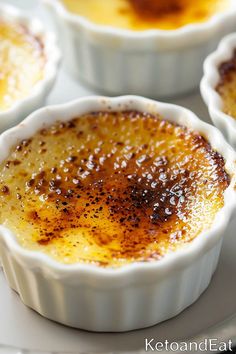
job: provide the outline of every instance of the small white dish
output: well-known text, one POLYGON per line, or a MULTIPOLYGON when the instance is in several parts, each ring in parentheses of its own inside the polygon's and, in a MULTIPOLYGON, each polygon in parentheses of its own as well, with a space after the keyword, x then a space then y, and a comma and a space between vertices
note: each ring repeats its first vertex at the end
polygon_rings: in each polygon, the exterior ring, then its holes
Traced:
POLYGON ((236 154, 225 141, 221 133, 214 127, 201 121, 190 111, 179 106, 161 103, 135 96, 126 96, 115 98, 98 97, 94 96, 80 99, 67 104, 42 108, 31 115, 19 125, 7 131, 0 136, 1 161, 7 157, 12 146, 16 144, 23 139, 27 139, 40 129, 51 125, 58 120, 65 121, 88 112, 103 110, 136 110, 153 113, 158 113, 169 120, 186 126, 204 135, 214 149, 224 157, 226 162, 225 167, 231 178, 231 182, 224 195, 225 204, 218 214, 211 228, 201 234, 186 246, 156 262, 134 263, 115 269, 83 264, 66 265, 60 264, 41 252, 30 251, 21 247, 10 230, 0 225, 0 255, 7 280, 11 288, 18 292, 23 302, 44 316, 55 321, 74 327, 95 331, 125 331, 150 326, 175 316, 198 299, 201 294, 208 286, 217 265, 225 231, 231 216, 236 207, 235 174, 236 168, 235 164, 236 154))
POLYGON ((208 107, 209 113, 212 120, 215 126, 220 129, 234 149, 236 149, 236 119, 223 112, 223 103, 222 99, 219 94, 216 90, 217 85, 220 79, 219 68, 222 63, 226 62, 232 58, 234 50, 236 49, 236 33, 227 36, 221 41, 216 51, 211 54, 207 58, 204 63, 204 75, 202 79, 200 87, 202 97, 208 107))
POLYGON ((36 109, 42 106, 54 83, 56 78, 61 54, 56 43, 56 38, 53 33, 46 31, 42 23, 37 20, 25 15, 23 11, 11 6, 0 3, 0 20, 2 19, 7 22, 20 24, 26 27, 32 35, 39 38, 42 42, 46 59, 44 71, 44 78, 37 83, 32 89, 30 95, 25 98, 15 102, 9 109, 0 112, 0 129, 1 131, 10 127, 21 121, 25 117, 36 109))
POLYGON ((202 74, 202 65, 205 58, 216 46, 220 39, 225 35, 236 30, 236 4, 234 0, 227 11, 214 15, 207 22, 187 25, 176 30, 154 30, 138 31, 126 30, 95 24, 81 16, 69 13, 59 0, 44 0, 43 2, 49 10, 58 28, 63 50, 66 54, 65 59, 67 69, 72 75, 95 89, 110 95, 125 94, 136 94, 153 98, 170 97, 189 92, 198 87, 202 74))

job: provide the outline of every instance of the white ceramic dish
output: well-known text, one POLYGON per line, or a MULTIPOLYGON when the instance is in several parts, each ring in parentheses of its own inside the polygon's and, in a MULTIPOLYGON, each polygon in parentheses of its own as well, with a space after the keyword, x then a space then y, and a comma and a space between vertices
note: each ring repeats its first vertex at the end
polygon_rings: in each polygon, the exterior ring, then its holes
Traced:
MULTIPOLYGON (((7 354, 70 354, 144 354, 144 338, 154 338, 163 342, 167 340, 171 342, 184 340, 188 342, 193 340, 199 342, 207 338, 218 338, 222 341, 232 340, 236 347, 236 309, 235 298, 236 294, 235 273, 236 266, 235 251, 236 243, 235 236, 236 220, 234 220, 227 229, 218 268, 208 289, 195 304, 191 306, 178 316, 170 320, 146 329, 123 333, 96 333, 73 329, 48 320, 25 306, 20 300, 17 294, 9 289, 4 276, 0 271, 0 287, 1 291, 0 304, 1 319, 0 324, 0 343, 6 344, 19 348, 26 348, 25 350, 15 349, 8 352, 4 345, 3 349, 0 344, 0 354, 7 354), (235 312, 234 320, 232 320, 232 313, 235 312)), ((211 354, 210 350, 203 353, 211 354)))
POLYGON ((117 269, 105 268, 85 264, 65 265, 58 263, 43 253, 25 250, 20 246, 11 231, 0 225, 0 255, 9 286, 17 291, 24 303, 46 317, 70 326, 95 331, 125 331, 150 326, 175 316, 198 299, 209 283, 217 265, 225 229, 236 206, 235 176, 236 168, 236 155, 224 140, 220 132, 215 128, 201 121, 191 112, 181 107, 157 102, 134 96, 126 96, 115 98, 98 97, 94 96, 80 99, 73 102, 62 105, 48 107, 38 110, 17 126, 3 133, 0 138, 1 154, 1 161, 9 155, 9 149, 23 139, 27 139, 40 129, 52 124, 57 120, 64 121, 91 111, 104 110, 122 110, 133 109, 153 113, 157 112, 170 120, 186 126, 203 134, 215 150, 224 156, 226 163, 226 169, 232 178, 230 185, 225 192, 225 205, 217 215, 211 229, 204 232, 200 235, 189 245, 157 262, 145 263, 134 263, 117 269))
POLYGON ((43 45, 46 58, 46 62, 44 72, 44 78, 33 87, 29 96, 14 103, 10 109, 0 112, 0 130, 5 129, 14 125, 24 118, 30 113, 36 109, 42 106, 54 83, 56 78, 60 57, 60 52, 56 44, 56 40, 55 35, 51 32, 45 31, 43 24, 36 19, 26 16, 24 12, 14 7, 0 3, 0 19, 11 22, 24 25, 29 31, 31 33, 42 40, 43 45))
POLYGON ((65 59, 67 68, 74 77, 78 78, 95 89, 110 95, 125 94, 136 94, 156 98, 173 96, 191 91, 198 86, 202 75, 202 65, 206 56, 215 49, 219 40, 225 35, 236 29, 236 2, 232 0, 232 4, 226 12, 215 15, 210 20, 200 24, 191 24, 176 30, 165 31, 165 30, 132 31, 97 25, 80 16, 68 12, 59 0, 43 0, 57 24, 63 49, 66 54, 65 59))
POLYGON ((204 75, 201 82, 201 93, 203 98, 205 102, 208 107, 209 113, 214 124, 217 127, 221 130, 231 145, 236 149, 236 121, 234 118, 223 112, 223 102, 220 96, 216 90, 216 87, 220 79, 219 71, 219 67, 222 63, 227 61, 231 59, 233 55, 234 50, 236 50, 236 34, 230 34, 221 41, 216 51, 210 55, 209 55, 204 64, 204 75))

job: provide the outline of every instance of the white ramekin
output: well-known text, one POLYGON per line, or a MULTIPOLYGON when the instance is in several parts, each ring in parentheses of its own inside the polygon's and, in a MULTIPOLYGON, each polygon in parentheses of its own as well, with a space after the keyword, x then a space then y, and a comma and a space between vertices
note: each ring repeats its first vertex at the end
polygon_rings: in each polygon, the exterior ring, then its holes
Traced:
POLYGON ((236 119, 223 112, 223 101, 220 96, 216 90, 217 85, 220 79, 219 68, 222 63, 228 61, 233 57, 233 53, 236 48, 236 34, 235 33, 225 37, 220 43, 216 51, 207 57, 204 63, 204 75, 201 82, 200 88, 203 99, 208 107, 209 113, 214 124, 214 125, 220 129, 234 149, 236 149, 236 119))
POLYGON ((236 207, 235 175, 236 169, 236 154, 233 150, 225 141, 222 135, 216 128, 201 121, 190 111, 178 106, 161 103, 135 96, 124 96, 116 98, 98 97, 94 96, 77 100, 67 104, 42 108, 31 115, 19 125, 7 131, 0 136, 0 161, 7 157, 12 146, 30 137, 37 131, 52 124, 58 120, 65 121, 88 112, 104 110, 135 110, 153 113, 158 113, 169 120, 186 126, 202 134, 211 144, 214 149, 224 156, 226 163, 226 169, 232 178, 230 185, 225 192, 225 205, 218 213, 211 228, 198 236, 195 240, 178 251, 168 255, 159 261, 134 263, 115 269, 83 264, 65 265, 57 262, 45 254, 34 251, 30 251, 21 247, 9 229, 0 225, 0 254, 2 265, 10 287, 17 291, 25 304, 48 318, 70 326, 95 331, 126 331, 150 326, 175 316, 195 301, 207 287, 216 268, 226 227, 236 207))
POLYGON ((215 48, 222 37, 236 29, 236 4, 234 0, 228 11, 214 16, 209 20, 203 23, 188 25, 176 30, 156 30, 138 31, 124 30, 95 24, 82 17, 68 12, 59 0, 43 0, 54 19, 59 31, 59 35, 65 56, 66 66, 73 76, 94 88, 110 95, 125 94, 135 94, 157 98, 177 95, 191 91, 198 86, 202 75, 202 65, 205 58, 215 48))
POLYGON ((14 125, 27 116, 27 115, 43 105, 45 100, 51 89, 55 81, 58 69, 60 58, 60 51, 56 44, 56 39, 54 34, 45 30, 44 26, 37 20, 25 15, 24 12, 14 7, 0 3, 0 20, 2 19, 7 22, 11 22, 24 25, 29 31, 33 35, 39 38, 42 42, 46 60, 43 79, 34 86, 29 96, 14 103, 12 107, 4 111, 0 111, 0 129, 1 131, 14 125))

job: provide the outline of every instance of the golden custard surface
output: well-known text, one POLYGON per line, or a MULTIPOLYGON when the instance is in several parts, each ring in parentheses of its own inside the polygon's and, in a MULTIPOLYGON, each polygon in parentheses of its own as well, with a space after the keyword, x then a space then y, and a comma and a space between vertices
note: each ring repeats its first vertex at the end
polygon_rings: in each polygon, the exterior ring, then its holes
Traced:
POLYGON ((229 60, 221 64, 219 68, 220 80, 216 88, 217 91, 221 97, 223 102, 223 111, 227 114, 236 119, 236 51, 235 49, 233 57, 229 60))
POLYGON ((232 0, 145 0, 72 0, 61 0, 65 7, 71 12, 82 16, 97 24, 132 30, 143 30, 156 29, 171 30, 179 28, 189 24, 204 22, 214 15, 223 11, 230 7, 232 0))
POLYGON ((229 178, 224 169, 224 160, 218 153, 214 152, 204 138, 180 126, 171 123, 153 115, 127 111, 128 112, 93 113, 83 116, 66 123, 59 123, 38 133, 31 139, 23 141, 11 151, 10 156, 0 165, 0 205, 1 211, 0 222, 11 229, 16 235, 21 245, 27 249, 42 251, 58 261, 67 264, 79 262, 91 263, 103 266, 118 266, 136 261, 150 261, 159 259, 194 239, 200 233, 210 227, 216 214, 224 203, 223 193, 229 184, 229 178))
POLYGON ((28 96, 37 82, 43 79, 45 59, 43 52, 42 44, 39 39, 30 34, 24 26, 13 23, 7 23, 0 20, 0 99, 0 112, 9 109, 16 102, 28 96))

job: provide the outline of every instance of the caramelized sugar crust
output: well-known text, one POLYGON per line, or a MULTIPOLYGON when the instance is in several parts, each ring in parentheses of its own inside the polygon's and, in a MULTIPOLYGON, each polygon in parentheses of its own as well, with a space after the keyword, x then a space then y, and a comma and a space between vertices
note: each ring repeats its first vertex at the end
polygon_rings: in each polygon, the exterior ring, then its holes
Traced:
POLYGON ((0 112, 8 109, 17 101, 26 97, 31 93, 32 89, 39 80, 43 79, 45 62, 45 59, 43 47, 41 40, 32 35, 24 26, 13 23, 7 23, 0 20, 0 101, 0 112))
POLYGON ((236 119, 236 49, 231 59, 221 64, 219 68, 220 79, 216 89, 223 101, 223 111, 227 114, 236 119))
POLYGON ((150 261, 159 259, 194 239, 201 232, 210 227, 216 214, 224 204, 223 193, 229 184, 229 177, 224 168, 224 160, 209 144, 203 137, 181 126, 169 122, 158 116, 134 111, 123 112, 97 112, 85 115, 65 123, 59 123, 38 133, 31 139, 23 141, 11 151, 9 158, 0 165, 0 192, 1 222, 15 232, 21 245, 27 249, 43 251, 60 262, 67 263, 86 262, 104 266, 117 266, 136 261, 150 261))
POLYGON ((69 11, 83 16, 98 24, 133 30, 141 30, 156 29, 173 30, 192 23, 197 23, 206 21, 215 14, 226 10, 230 5, 230 0, 149 0, 86 0, 61 0, 69 11))
POLYGON ((169 15, 174 15, 179 16, 179 14, 183 11, 186 6, 186 5, 183 0, 144 0, 128 0, 130 3, 133 9, 138 16, 147 20, 154 20, 161 17, 169 15))

